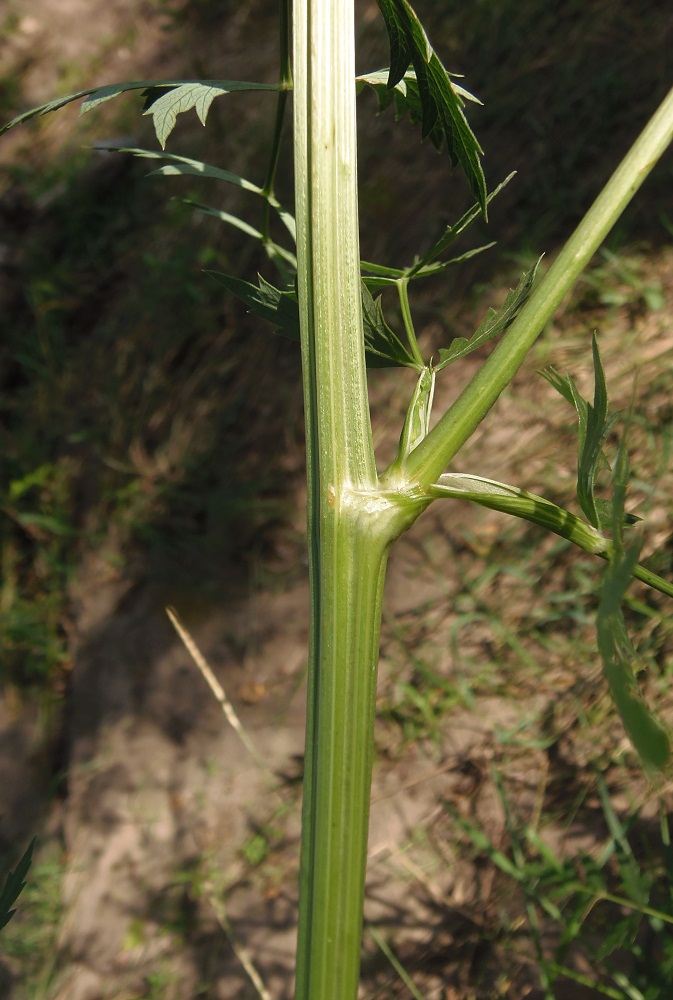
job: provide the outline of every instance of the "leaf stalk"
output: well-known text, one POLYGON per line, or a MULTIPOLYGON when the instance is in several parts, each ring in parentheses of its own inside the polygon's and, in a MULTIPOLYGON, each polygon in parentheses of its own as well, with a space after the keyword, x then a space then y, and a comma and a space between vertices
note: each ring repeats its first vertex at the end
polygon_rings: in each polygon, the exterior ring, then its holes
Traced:
POLYGON ((428 435, 412 453, 407 462, 408 477, 426 489, 435 481, 476 429, 518 370, 531 347, 606 236, 673 138, 673 90, 672 88, 597 198, 492 354, 428 435))

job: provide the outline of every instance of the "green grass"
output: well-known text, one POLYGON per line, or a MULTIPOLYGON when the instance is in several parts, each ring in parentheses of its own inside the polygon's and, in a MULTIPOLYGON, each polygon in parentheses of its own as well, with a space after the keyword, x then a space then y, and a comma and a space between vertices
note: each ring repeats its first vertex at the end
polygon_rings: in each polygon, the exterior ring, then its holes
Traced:
POLYGON ((57 942, 60 931, 60 921, 64 910, 62 898, 62 883, 65 872, 65 865, 60 846, 54 841, 39 850, 17 905, 17 912, 3 930, 0 951, 18 984, 17 1000, 46 1000, 52 994, 57 968, 57 942))
POLYGON ((490 933, 513 967, 525 957, 521 947, 531 949, 543 997, 554 1000, 558 989, 573 982, 590 988, 594 994, 624 1000, 665 998, 670 982, 672 960, 670 926, 673 921, 673 902, 670 891, 671 865, 670 845, 662 843, 653 820, 642 817, 637 809, 620 816, 613 809, 604 779, 597 773, 594 778, 601 806, 592 808, 590 788, 584 790, 583 822, 592 828, 592 849, 563 846, 563 837, 543 813, 525 816, 514 806, 515 787, 496 771, 494 778, 505 826, 501 846, 483 833, 479 826, 459 815, 451 805, 448 810, 469 851, 472 864, 485 857, 498 873, 490 906, 493 922, 490 933))
MULTIPOLYGON (((7 320, 10 333, 1 350, 6 376, 12 386, 2 405, 0 480, 5 486, 0 497, 0 538, 3 566, 0 611, 5 679, 22 685, 51 680, 68 661, 68 586, 87 547, 113 548, 113 560, 141 545, 159 574, 189 553, 195 576, 205 575, 214 541, 222 558, 237 557, 283 508, 273 466, 252 457, 241 467, 250 440, 261 433, 264 421, 253 414, 266 377, 241 355, 243 341, 255 336, 228 303, 223 309, 217 285, 199 274, 191 243, 167 241, 166 230, 191 223, 191 210, 172 202, 138 242, 137 231, 156 207, 157 190, 134 168, 124 169, 111 187, 107 173, 84 188, 74 175, 49 212, 47 234, 42 223, 23 240, 20 275, 25 278, 25 299, 15 298, 7 320), (237 429, 244 414, 249 418, 247 436, 237 429), (96 192, 98 182, 106 187, 105 205, 96 192)), ((199 226, 201 261, 224 254, 220 229, 206 222, 199 226)))
MULTIPOLYGON (((600 567, 562 540, 542 537, 536 528, 510 525, 498 515, 468 516, 448 520, 436 515, 416 527, 410 550, 400 562, 409 589, 420 588, 423 604, 399 612, 384 628, 379 751, 396 757, 412 740, 441 765, 450 762, 450 733, 469 707, 476 720, 504 705, 508 722, 492 721, 495 745, 487 737, 465 761, 465 788, 446 797, 452 822, 435 822, 429 833, 446 865, 471 868, 476 886, 467 904, 461 900, 462 930, 452 929, 450 898, 433 948, 417 968, 413 949, 404 951, 418 986, 431 981, 436 961, 458 994, 481 998, 525 996, 531 988, 548 998, 574 996, 583 984, 587 996, 665 998, 671 978, 670 925, 642 911, 643 902, 671 916, 671 849, 663 839, 656 810, 671 808, 666 787, 646 788, 612 708, 597 659, 593 624, 600 567), (467 980, 448 956, 479 951, 479 964, 467 980)), ((671 327, 661 300, 670 301, 672 273, 669 250, 657 254, 635 247, 621 255, 600 258, 575 293, 571 310, 549 332, 496 415, 492 442, 487 433, 478 444, 485 474, 499 475, 572 505, 572 428, 552 404, 540 420, 544 390, 534 374, 553 355, 571 370, 592 328, 601 332, 615 407, 629 408, 636 378, 639 404, 629 432, 636 508, 651 522, 655 536, 647 548, 651 566, 670 574, 670 406, 671 376, 665 358, 671 327), (531 403, 512 424, 505 450, 496 428, 526 399, 531 403), (643 346, 633 365, 622 362, 637 337, 643 346), (657 294, 644 295, 644 283, 657 294)), ((650 698, 670 718, 670 670, 673 636, 665 602, 634 585, 626 607, 628 626, 646 670, 640 679, 650 698)), ((405 996, 403 988, 388 983, 380 996, 405 996)))

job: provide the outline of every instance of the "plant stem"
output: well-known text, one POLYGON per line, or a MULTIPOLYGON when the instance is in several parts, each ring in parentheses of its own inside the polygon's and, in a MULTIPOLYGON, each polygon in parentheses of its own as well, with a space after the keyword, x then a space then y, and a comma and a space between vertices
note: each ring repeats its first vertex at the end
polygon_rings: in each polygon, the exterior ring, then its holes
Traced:
MULTIPOLYGON (((295 177, 298 232, 298 278, 305 387, 309 409, 309 448, 315 444, 315 433, 319 435, 319 453, 309 455, 312 471, 319 474, 322 487, 330 486, 337 499, 344 489, 366 490, 376 487, 376 476, 368 403, 360 288, 355 111, 353 0, 295 0, 294 17, 295 59, 295 177)), ((323 505, 327 504, 327 494, 320 498, 323 505)))
POLYGON ((268 240, 270 233, 271 202, 275 200, 275 183, 289 91, 292 87, 292 79, 290 55, 290 25, 291 21, 290 0, 279 0, 279 21, 280 25, 279 38, 279 91, 277 100, 270 158, 267 174, 261 194, 265 199, 262 229, 263 236, 268 240))
POLYGON ((299 940, 297 954, 296 1000, 355 1000, 358 989, 373 747, 373 730, 380 623, 386 547, 374 544, 366 524, 358 531, 354 524, 343 524, 323 550, 325 562, 332 562, 333 585, 323 578, 323 597, 318 654, 310 669, 300 884, 299 940))
POLYGON ((372 756, 374 707, 383 578, 388 539, 375 497, 377 483, 368 406, 361 308, 357 199, 353 0, 294 0, 295 153, 298 279, 307 444, 309 561, 311 581, 311 623, 297 966, 296 1000, 355 1000, 358 985, 372 756))
MULTIPOLYGON (((361 307, 357 198, 353 0, 294 0, 294 108, 298 283, 307 446, 309 563, 311 584, 311 626, 295 1000, 356 1000, 358 987, 372 759, 374 708, 383 581, 388 547, 431 500, 429 489, 508 384, 545 324, 669 141, 673 130, 673 92, 640 137, 486 364, 436 426, 407 459, 405 480, 387 491, 376 475, 368 404, 361 307)), ((406 286, 400 298, 404 312, 406 286)))
POLYGON ((425 363, 420 351, 414 328, 409 301, 408 292, 408 287, 409 279, 405 277, 400 279, 396 282, 403 321, 411 353, 414 358, 419 365, 424 367, 425 363))
POLYGON ((406 468, 409 482, 426 488, 434 482, 468 439, 516 373, 529 350, 624 209, 673 138, 673 88, 659 107, 591 207, 494 351, 439 422, 407 459, 406 468))

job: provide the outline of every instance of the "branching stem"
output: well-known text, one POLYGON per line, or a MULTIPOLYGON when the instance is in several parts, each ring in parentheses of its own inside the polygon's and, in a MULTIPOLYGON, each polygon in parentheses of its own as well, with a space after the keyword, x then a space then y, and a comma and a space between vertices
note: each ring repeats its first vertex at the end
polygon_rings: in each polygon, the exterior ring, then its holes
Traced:
POLYGON ((620 164, 496 348, 478 372, 424 440, 410 455, 406 467, 409 478, 425 489, 434 482, 472 434, 516 373, 531 347, 593 255, 673 138, 673 88, 620 164))

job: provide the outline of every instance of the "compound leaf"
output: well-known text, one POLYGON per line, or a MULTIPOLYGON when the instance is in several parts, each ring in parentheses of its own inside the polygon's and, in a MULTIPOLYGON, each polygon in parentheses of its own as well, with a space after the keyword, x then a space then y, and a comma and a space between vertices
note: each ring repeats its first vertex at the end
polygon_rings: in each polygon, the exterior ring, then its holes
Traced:
POLYGON ((158 141, 163 149, 170 134, 175 126, 178 114, 194 108, 201 123, 205 126, 208 112, 215 97, 229 92, 226 88, 211 86, 199 83, 183 84, 156 97, 151 91, 148 95, 150 99, 149 105, 142 114, 151 115, 158 141))
POLYGON ((455 361, 467 355, 501 334, 509 327, 527 298, 533 285, 540 259, 534 266, 522 276, 516 288, 509 291, 502 306, 497 310, 490 307, 486 316, 474 334, 469 338, 455 338, 449 348, 439 349, 440 361, 435 369, 440 370, 455 361))
POLYGON ((290 271, 295 275, 297 267, 296 255, 273 241, 265 237, 263 233, 243 219, 228 212, 187 199, 183 199, 183 203, 192 207, 198 212, 215 218, 238 229, 254 239, 260 241, 270 258, 277 263, 282 262, 283 276, 289 275, 290 271))
POLYGON ((623 544, 624 504, 628 474, 626 449, 623 440, 619 447, 613 480, 612 526, 613 532, 613 552, 603 577, 596 623, 598 645, 609 689, 630 740, 647 769, 660 772, 667 768, 671 757, 671 744, 669 732, 647 705, 637 681, 638 656, 628 635, 621 607, 629 584, 637 566, 640 544, 638 537, 626 549, 623 544))
MULTIPOLYGON (((613 505, 611 501, 594 497, 596 477, 601 468, 609 466, 603 450, 603 445, 618 418, 618 414, 609 414, 607 388, 597 340, 595 333, 592 338, 592 350, 594 369, 594 400, 592 405, 581 396, 572 377, 567 374, 563 377, 553 366, 539 372, 575 409, 578 419, 578 443, 577 496, 581 509, 592 524, 602 530, 611 529, 613 521, 613 505)), ((639 518, 626 514, 624 523, 632 523, 639 518)))
POLYGON ((297 296, 294 291, 284 291, 276 288, 258 274, 258 285, 215 271, 205 271, 245 303, 251 313, 273 325, 283 335, 298 342, 300 338, 299 310, 297 296))
POLYGON ((364 334, 367 365, 372 368, 405 366, 418 369, 419 365, 386 322, 383 315, 381 297, 374 299, 363 280, 361 288, 364 334))
POLYGON ((79 113, 84 114, 94 109, 103 103, 123 93, 138 90, 145 91, 149 95, 188 86, 195 87, 213 88, 220 93, 255 90, 278 90, 278 85, 254 83, 239 81, 226 81, 218 80, 206 81, 182 80, 146 81, 130 81, 93 88, 85 89, 75 93, 56 98, 20 114, 0 129, 0 135, 14 126, 28 121, 35 117, 43 116, 59 109, 72 102, 85 98, 79 113))
MULTIPOLYGON (((206 271, 214 278, 245 303, 251 313, 272 324, 281 334, 295 341, 300 341, 300 330, 298 300, 295 290, 280 290, 258 275, 258 285, 215 271, 206 271)), ((383 317, 380 300, 375 301, 362 282, 363 317, 366 361, 368 366, 373 368, 399 366, 418 367, 416 362, 386 323, 383 317)))
POLYGON ((113 152, 127 153, 137 157, 164 161, 164 165, 151 172, 150 176, 192 176, 216 179, 229 183, 266 199, 275 211, 294 241, 296 241, 296 224, 293 216, 273 196, 269 196, 260 186, 241 176, 198 160, 173 154, 130 147, 121 147, 99 146, 95 148, 113 152))
MULTIPOLYGON (((434 51, 417 15, 407 0, 377 0, 389 38, 391 62, 386 86, 391 90, 404 80, 409 108, 416 99, 420 104, 420 118, 423 137, 429 136, 439 150, 445 142, 453 165, 459 162, 466 174, 470 188, 481 209, 483 216, 487 216, 486 187, 481 161, 482 150, 468 123, 463 110, 465 98, 475 99, 453 83, 449 74, 434 51), (406 73, 411 65, 414 71, 414 79, 406 73), (413 92, 416 87, 418 96, 413 92)), ((413 117, 418 118, 417 110, 413 117)))
MULTIPOLYGON (((479 204, 475 204, 454 224, 448 226, 440 238, 421 256, 407 272, 409 277, 413 277, 417 272, 429 265, 454 242, 458 239, 467 228, 482 214, 479 204)), ((513 171, 487 196, 487 205, 496 197, 515 175, 513 171)), ((467 251, 471 255, 489 247, 484 246, 475 251, 467 251)), ((468 255, 464 254, 462 260, 468 255)))
POLYGON ((511 485, 469 474, 448 473, 441 476, 428 492, 432 498, 448 497, 467 500, 487 508, 516 516, 553 532, 571 541, 587 552, 604 557, 609 550, 609 541, 595 528, 565 509, 542 497, 511 485))

